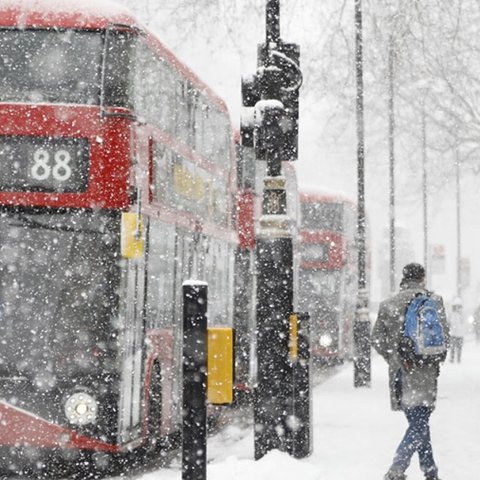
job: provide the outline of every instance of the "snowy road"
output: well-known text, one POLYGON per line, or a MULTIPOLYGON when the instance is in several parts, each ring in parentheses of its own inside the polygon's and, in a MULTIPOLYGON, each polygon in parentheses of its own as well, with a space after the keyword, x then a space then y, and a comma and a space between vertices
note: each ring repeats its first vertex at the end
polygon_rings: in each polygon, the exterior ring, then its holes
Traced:
MULTIPOLYGON (((406 424, 403 414, 390 411, 387 384, 386 364, 376 354, 372 360, 372 388, 353 389, 353 369, 349 364, 336 375, 314 389, 314 452, 310 458, 303 460, 295 460, 275 450, 258 462, 253 461, 253 430, 239 425, 229 427, 208 442, 209 463, 207 473, 208 480, 272 480, 291 480, 295 478, 306 480, 381 480, 391 461, 396 446, 404 432, 406 424)), ((442 480, 478 480, 480 465, 479 445, 480 435, 480 345, 476 346, 472 340, 465 344, 463 362, 459 364, 447 362, 443 367, 440 381, 438 406, 432 417, 432 435, 434 451, 442 480)), ((163 469, 138 477, 142 480, 180 480, 181 476, 178 462, 167 469, 163 469)), ((418 467, 418 460, 415 456, 407 475, 410 480, 422 480, 423 476, 418 467)))

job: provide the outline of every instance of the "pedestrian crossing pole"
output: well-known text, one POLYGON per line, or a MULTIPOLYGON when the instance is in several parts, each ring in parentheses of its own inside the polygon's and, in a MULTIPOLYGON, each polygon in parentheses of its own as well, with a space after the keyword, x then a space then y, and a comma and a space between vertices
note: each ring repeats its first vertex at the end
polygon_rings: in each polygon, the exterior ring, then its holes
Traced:
POLYGON ((254 391, 254 418, 255 458, 259 459, 272 449, 291 451, 292 435, 289 431, 288 416, 292 408, 293 396, 292 367, 289 356, 289 318, 293 310, 293 245, 287 209, 286 181, 282 173, 282 161, 296 160, 297 156, 298 134, 298 103, 301 80, 298 45, 283 42, 280 37, 280 0, 266 0, 266 42, 258 46, 258 68, 256 74, 242 79, 242 98, 245 109, 251 112, 243 117, 241 124, 242 146, 254 147, 256 160, 266 161, 266 175, 263 181, 262 212, 257 233, 256 258, 257 282, 256 330, 257 382, 254 391))

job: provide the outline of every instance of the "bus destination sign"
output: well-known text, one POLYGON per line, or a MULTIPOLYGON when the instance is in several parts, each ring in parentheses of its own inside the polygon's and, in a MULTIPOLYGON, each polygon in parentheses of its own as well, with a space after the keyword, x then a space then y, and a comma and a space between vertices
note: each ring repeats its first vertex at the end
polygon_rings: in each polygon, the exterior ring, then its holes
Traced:
POLYGON ((10 136, 0 136, 0 191, 64 192, 82 192, 87 191, 89 171, 89 141, 84 138, 58 137, 10 136))

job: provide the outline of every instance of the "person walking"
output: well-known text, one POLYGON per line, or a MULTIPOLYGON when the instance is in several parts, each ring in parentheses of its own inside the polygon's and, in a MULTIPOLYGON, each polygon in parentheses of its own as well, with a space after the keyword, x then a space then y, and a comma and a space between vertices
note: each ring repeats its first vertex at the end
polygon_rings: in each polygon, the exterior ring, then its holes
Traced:
MULTIPOLYGON (((428 361, 417 363, 405 360, 399 349, 403 336, 405 316, 410 303, 418 295, 425 294, 435 302, 436 314, 443 333, 446 348, 449 343, 449 330, 442 297, 426 290, 425 285, 425 271, 423 266, 417 263, 410 263, 404 267, 399 293, 381 303, 379 307, 378 316, 372 332, 372 344, 375 349, 388 363, 391 406, 393 410, 403 410, 408 422, 408 428, 396 451, 392 464, 383 480, 406 480, 405 473, 415 452, 419 455, 420 467, 424 474, 426 480, 439 480, 437 466, 434 460, 431 443, 429 422, 430 416, 435 407, 437 391, 437 381, 439 373, 439 361, 428 361)), ((445 360, 445 354, 442 354, 440 361, 445 360)))
POLYGON ((480 344, 480 306, 478 306, 474 312, 473 317, 473 326, 475 335, 476 343, 476 344, 480 344))
POLYGON ((463 312, 463 304, 460 297, 455 297, 452 303, 452 310, 449 319, 450 332, 451 338, 450 361, 453 363, 456 357, 458 363, 461 362, 462 351, 463 347, 464 337, 466 333, 467 327, 465 316, 463 312))

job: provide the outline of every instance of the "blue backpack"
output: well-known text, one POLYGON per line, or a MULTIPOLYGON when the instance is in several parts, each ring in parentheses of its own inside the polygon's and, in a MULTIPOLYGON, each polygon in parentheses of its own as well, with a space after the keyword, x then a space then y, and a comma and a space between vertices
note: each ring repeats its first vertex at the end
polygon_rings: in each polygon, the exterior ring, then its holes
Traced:
POLYGON ((401 359, 406 362, 416 365, 428 364, 442 361, 445 359, 447 350, 446 341, 443 329, 439 316, 439 307, 436 301, 428 293, 419 293, 411 300, 406 309, 401 340, 400 339, 398 352, 401 359))

